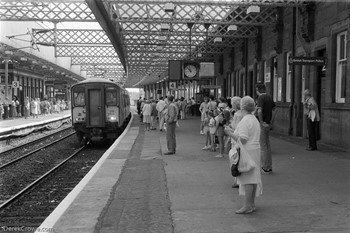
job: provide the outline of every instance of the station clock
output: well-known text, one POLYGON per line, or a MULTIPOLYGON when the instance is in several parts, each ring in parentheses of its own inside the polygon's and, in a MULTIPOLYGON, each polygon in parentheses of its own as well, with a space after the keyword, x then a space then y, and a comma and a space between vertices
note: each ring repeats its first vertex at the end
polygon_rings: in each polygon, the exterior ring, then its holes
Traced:
POLYGON ((183 64, 183 79, 194 79, 198 77, 199 68, 197 63, 195 62, 188 61, 184 61, 183 64))

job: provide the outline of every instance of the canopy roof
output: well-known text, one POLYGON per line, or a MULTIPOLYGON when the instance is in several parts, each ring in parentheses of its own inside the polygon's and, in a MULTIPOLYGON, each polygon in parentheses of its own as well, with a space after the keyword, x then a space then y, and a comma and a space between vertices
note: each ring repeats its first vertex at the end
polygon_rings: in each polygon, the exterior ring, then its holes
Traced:
POLYGON ((40 0, 22 1, 2 0, 0 4, 0 20, 5 21, 47 21, 56 23, 69 22, 98 22, 102 29, 60 29, 54 28, 50 30, 32 29, 32 34, 37 45, 54 46, 56 57, 71 57, 71 65, 80 65, 82 70, 94 77, 102 76, 106 78, 113 79, 126 87, 132 87, 156 82, 167 77, 168 60, 196 59, 210 61, 231 47, 239 46, 243 39, 256 37, 261 26, 272 25, 276 24, 276 10, 280 7, 292 7, 306 2, 298 0, 219 0, 215 1, 199 0, 162 0, 114 0, 58 1, 40 0))

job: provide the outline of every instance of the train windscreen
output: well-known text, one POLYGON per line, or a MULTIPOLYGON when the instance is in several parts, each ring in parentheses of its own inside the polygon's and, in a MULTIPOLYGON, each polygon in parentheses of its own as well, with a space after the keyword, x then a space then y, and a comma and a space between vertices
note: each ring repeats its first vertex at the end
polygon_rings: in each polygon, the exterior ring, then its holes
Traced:
POLYGON ((117 89, 114 87, 107 87, 106 90, 106 105, 110 105, 108 106, 115 105, 113 106, 117 105, 117 89))
POLYGON ((74 106, 85 106, 85 91, 84 87, 75 87, 73 90, 73 96, 74 106))

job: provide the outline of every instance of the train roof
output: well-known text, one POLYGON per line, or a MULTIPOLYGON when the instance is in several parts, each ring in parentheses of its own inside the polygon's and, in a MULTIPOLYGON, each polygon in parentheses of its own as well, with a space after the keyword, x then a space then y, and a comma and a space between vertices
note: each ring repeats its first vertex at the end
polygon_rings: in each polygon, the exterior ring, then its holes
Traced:
POLYGON ((82 84, 95 83, 103 83, 116 85, 122 89, 126 90, 121 86, 121 85, 111 81, 107 79, 101 78, 89 78, 85 80, 72 85, 72 87, 76 85, 82 84))

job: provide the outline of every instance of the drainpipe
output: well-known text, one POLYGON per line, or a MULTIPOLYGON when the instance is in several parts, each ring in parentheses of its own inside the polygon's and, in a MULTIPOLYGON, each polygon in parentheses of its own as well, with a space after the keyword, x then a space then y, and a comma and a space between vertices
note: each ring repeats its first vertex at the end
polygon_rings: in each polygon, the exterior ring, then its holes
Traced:
MULTIPOLYGON (((295 65, 292 65, 291 78, 291 102, 289 108, 289 121, 290 119, 289 126, 289 135, 293 135, 293 123, 294 119, 293 116, 295 100, 294 101, 295 97, 295 65)), ((296 44, 296 32, 297 8, 295 7, 293 7, 293 20, 292 35, 292 56, 295 56, 296 44)))
POLYGON ((244 59, 245 67, 245 90, 242 91, 245 91, 245 95, 250 95, 250 93, 248 93, 249 89, 248 84, 248 74, 249 76, 248 71, 248 38, 245 38, 244 41, 245 45, 244 46, 245 52, 244 50, 245 56, 245 61, 244 59))

